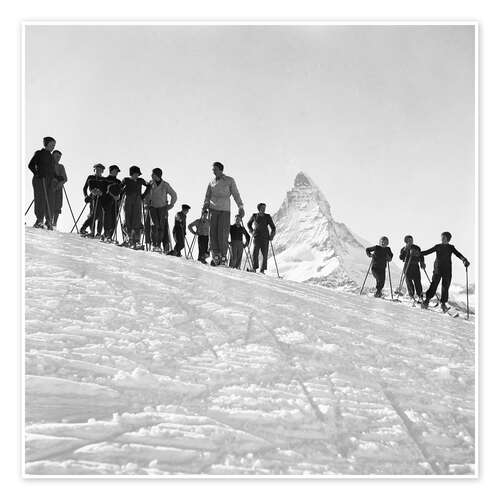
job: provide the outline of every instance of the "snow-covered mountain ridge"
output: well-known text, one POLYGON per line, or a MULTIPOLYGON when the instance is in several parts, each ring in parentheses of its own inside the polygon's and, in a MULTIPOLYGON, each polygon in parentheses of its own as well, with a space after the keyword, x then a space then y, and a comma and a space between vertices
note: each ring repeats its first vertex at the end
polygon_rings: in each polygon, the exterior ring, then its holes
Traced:
POLYGON ((30 475, 63 474, 206 474, 210 475, 261 474, 344 474, 472 474, 475 466, 474 389, 474 323, 350 293, 227 269, 208 268, 196 262, 120 248, 73 235, 30 229, 26 229, 25 305, 26 473, 30 475))
POLYGON ((308 175, 300 171, 295 178, 293 188, 289 190, 279 210, 273 217, 278 228, 275 250, 280 272, 285 278, 297 281, 307 281, 332 287, 357 287, 369 263, 364 252, 365 242, 356 237, 345 224, 335 221, 332 215, 330 205, 321 191, 308 175))

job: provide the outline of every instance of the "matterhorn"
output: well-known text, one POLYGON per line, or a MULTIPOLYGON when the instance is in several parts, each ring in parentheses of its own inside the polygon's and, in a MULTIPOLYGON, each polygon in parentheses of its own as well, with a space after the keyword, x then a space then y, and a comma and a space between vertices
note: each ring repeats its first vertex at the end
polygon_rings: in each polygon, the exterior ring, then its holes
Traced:
POLYGON ((295 281, 316 283, 324 286, 354 289, 360 286, 369 264, 365 251, 366 242, 354 234, 345 224, 334 220, 329 203, 319 188, 305 172, 299 172, 295 178, 293 188, 288 191, 280 208, 273 218, 277 227, 277 234, 274 249, 280 274, 284 278, 295 281))

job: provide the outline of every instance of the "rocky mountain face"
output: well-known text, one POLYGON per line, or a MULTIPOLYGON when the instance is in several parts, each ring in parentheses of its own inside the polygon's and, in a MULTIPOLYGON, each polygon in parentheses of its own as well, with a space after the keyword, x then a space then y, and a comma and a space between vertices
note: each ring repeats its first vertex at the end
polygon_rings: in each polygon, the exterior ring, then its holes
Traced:
POLYGON ((335 221, 332 215, 330 205, 321 191, 307 174, 299 172, 296 177, 292 189, 288 191, 280 208, 273 217, 278 230, 274 248, 281 275, 287 279, 304 282, 312 282, 326 286, 354 288, 361 284, 369 264, 364 249, 366 243, 353 234, 345 224, 335 221))

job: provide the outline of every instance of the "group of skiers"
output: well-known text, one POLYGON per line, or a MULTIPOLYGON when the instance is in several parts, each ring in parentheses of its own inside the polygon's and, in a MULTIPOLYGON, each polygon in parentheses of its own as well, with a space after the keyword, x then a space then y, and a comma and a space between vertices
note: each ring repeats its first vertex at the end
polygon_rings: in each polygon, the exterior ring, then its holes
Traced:
MULTIPOLYGON (((144 181, 139 166, 130 166, 128 177, 121 180, 117 177, 121 169, 116 165, 109 166, 109 174, 104 176, 105 166, 100 163, 93 166, 94 173, 88 176, 82 188, 85 204, 90 206, 89 213, 79 232, 83 236, 98 238, 107 243, 117 242, 118 226, 122 229, 124 241, 121 245, 136 249, 144 249, 144 243, 151 246, 153 251, 162 252, 180 257, 185 246, 187 228, 198 241, 198 261, 205 263, 211 254, 211 266, 226 265, 240 269, 245 248, 254 242, 250 271, 263 273, 267 270, 268 249, 276 231, 272 217, 265 212, 267 204, 259 203, 257 212, 253 214, 247 224, 248 233, 243 224, 244 208, 235 180, 224 173, 224 164, 215 161, 212 166, 214 177, 207 188, 200 217, 187 226, 187 216, 191 208, 188 204, 181 204, 181 210, 175 214, 173 233, 175 245, 172 249, 169 235, 168 214, 177 202, 177 194, 170 184, 162 178, 164 172, 159 168, 153 168, 150 182, 144 181), (232 226, 230 215, 231 196, 238 206, 238 213, 232 226), (121 216, 122 210, 125 216, 123 222, 121 216)), ((44 147, 35 153, 28 166, 33 173, 33 185, 36 220, 34 227, 52 229, 56 227, 58 215, 61 211, 63 185, 67 178, 64 168, 59 162, 62 153, 54 150, 56 142, 52 137, 44 137, 43 142, 44 147)))
MULTIPOLYGON (((408 293, 411 298, 421 303, 421 308, 428 308, 430 300, 435 296, 439 284, 441 281, 441 294, 440 301, 442 310, 446 312, 452 275, 452 254, 456 255, 463 263, 466 268, 471 264, 450 242, 452 235, 446 231, 441 234, 441 243, 434 246, 423 252, 419 246, 414 244, 414 238, 410 235, 405 235, 404 240, 405 245, 400 251, 399 257, 403 264, 403 275, 405 279, 408 293), (422 286, 420 269, 426 269, 424 256, 436 253, 433 272, 429 287, 425 294, 425 300, 422 286)), ((370 269, 376 281, 375 297, 381 297, 385 283, 386 269, 393 256, 387 236, 382 236, 378 245, 366 248, 366 255, 371 258, 370 269)))
MULTIPOLYGON (((266 213, 266 204, 260 202, 247 223, 248 233, 243 223, 244 207, 235 180, 224 173, 224 165, 215 161, 212 166, 214 177, 208 185, 200 217, 187 225, 187 216, 191 207, 184 203, 175 216, 173 232, 175 246, 171 249, 168 221, 168 213, 176 204, 178 197, 171 185, 163 179, 163 171, 159 168, 153 168, 150 181, 146 183, 138 166, 130 166, 129 176, 121 180, 117 177, 121 169, 116 165, 110 165, 108 175, 104 176, 105 167, 100 163, 93 166, 94 173, 88 176, 83 187, 84 202, 90 205, 90 211, 80 230, 81 236, 96 237, 108 243, 117 242, 116 236, 119 224, 122 229, 124 241, 121 245, 136 249, 144 249, 143 240, 152 246, 152 250, 180 257, 185 245, 187 228, 198 240, 198 260, 206 265, 209 255, 213 266, 226 265, 240 269, 245 250, 253 241, 253 252, 246 257, 252 262, 249 271, 256 272, 260 265, 260 273, 266 272, 269 246, 277 231, 271 216, 266 213), (238 212, 231 226, 230 211, 231 196, 237 204, 238 212), (120 220, 122 209, 124 213, 124 221, 120 220)), ((403 272, 409 296, 427 308, 441 281, 441 306, 445 311, 452 274, 451 254, 455 255, 468 267, 469 261, 450 244, 451 236, 450 232, 442 232, 441 243, 423 251, 414 242, 412 236, 408 235, 404 237, 405 246, 401 249, 399 257, 404 263, 403 272), (424 256, 436 253, 433 275, 424 299, 420 273, 420 267, 425 271, 424 256)), ((60 164, 61 152, 55 149, 56 141, 51 137, 44 137, 43 142, 44 147, 35 153, 28 166, 33 173, 34 208, 36 217, 35 228, 55 229, 62 205, 62 197, 67 177, 64 166, 60 164)), ((375 297, 381 297, 385 283, 386 269, 393 256, 387 236, 383 236, 377 245, 366 248, 366 254, 371 258, 370 269, 376 281, 375 297)))

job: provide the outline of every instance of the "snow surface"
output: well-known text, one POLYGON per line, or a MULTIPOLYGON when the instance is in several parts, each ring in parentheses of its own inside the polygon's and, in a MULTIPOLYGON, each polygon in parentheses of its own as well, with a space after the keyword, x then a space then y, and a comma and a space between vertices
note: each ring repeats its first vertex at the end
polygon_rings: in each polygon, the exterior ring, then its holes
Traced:
POLYGON ((129 250, 72 235, 28 228, 26 232, 25 345, 26 386, 25 471, 27 475, 245 474, 343 475, 380 474, 473 474, 475 469, 474 368, 474 323, 348 292, 226 269, 213 269, 185 259, 129 250))

